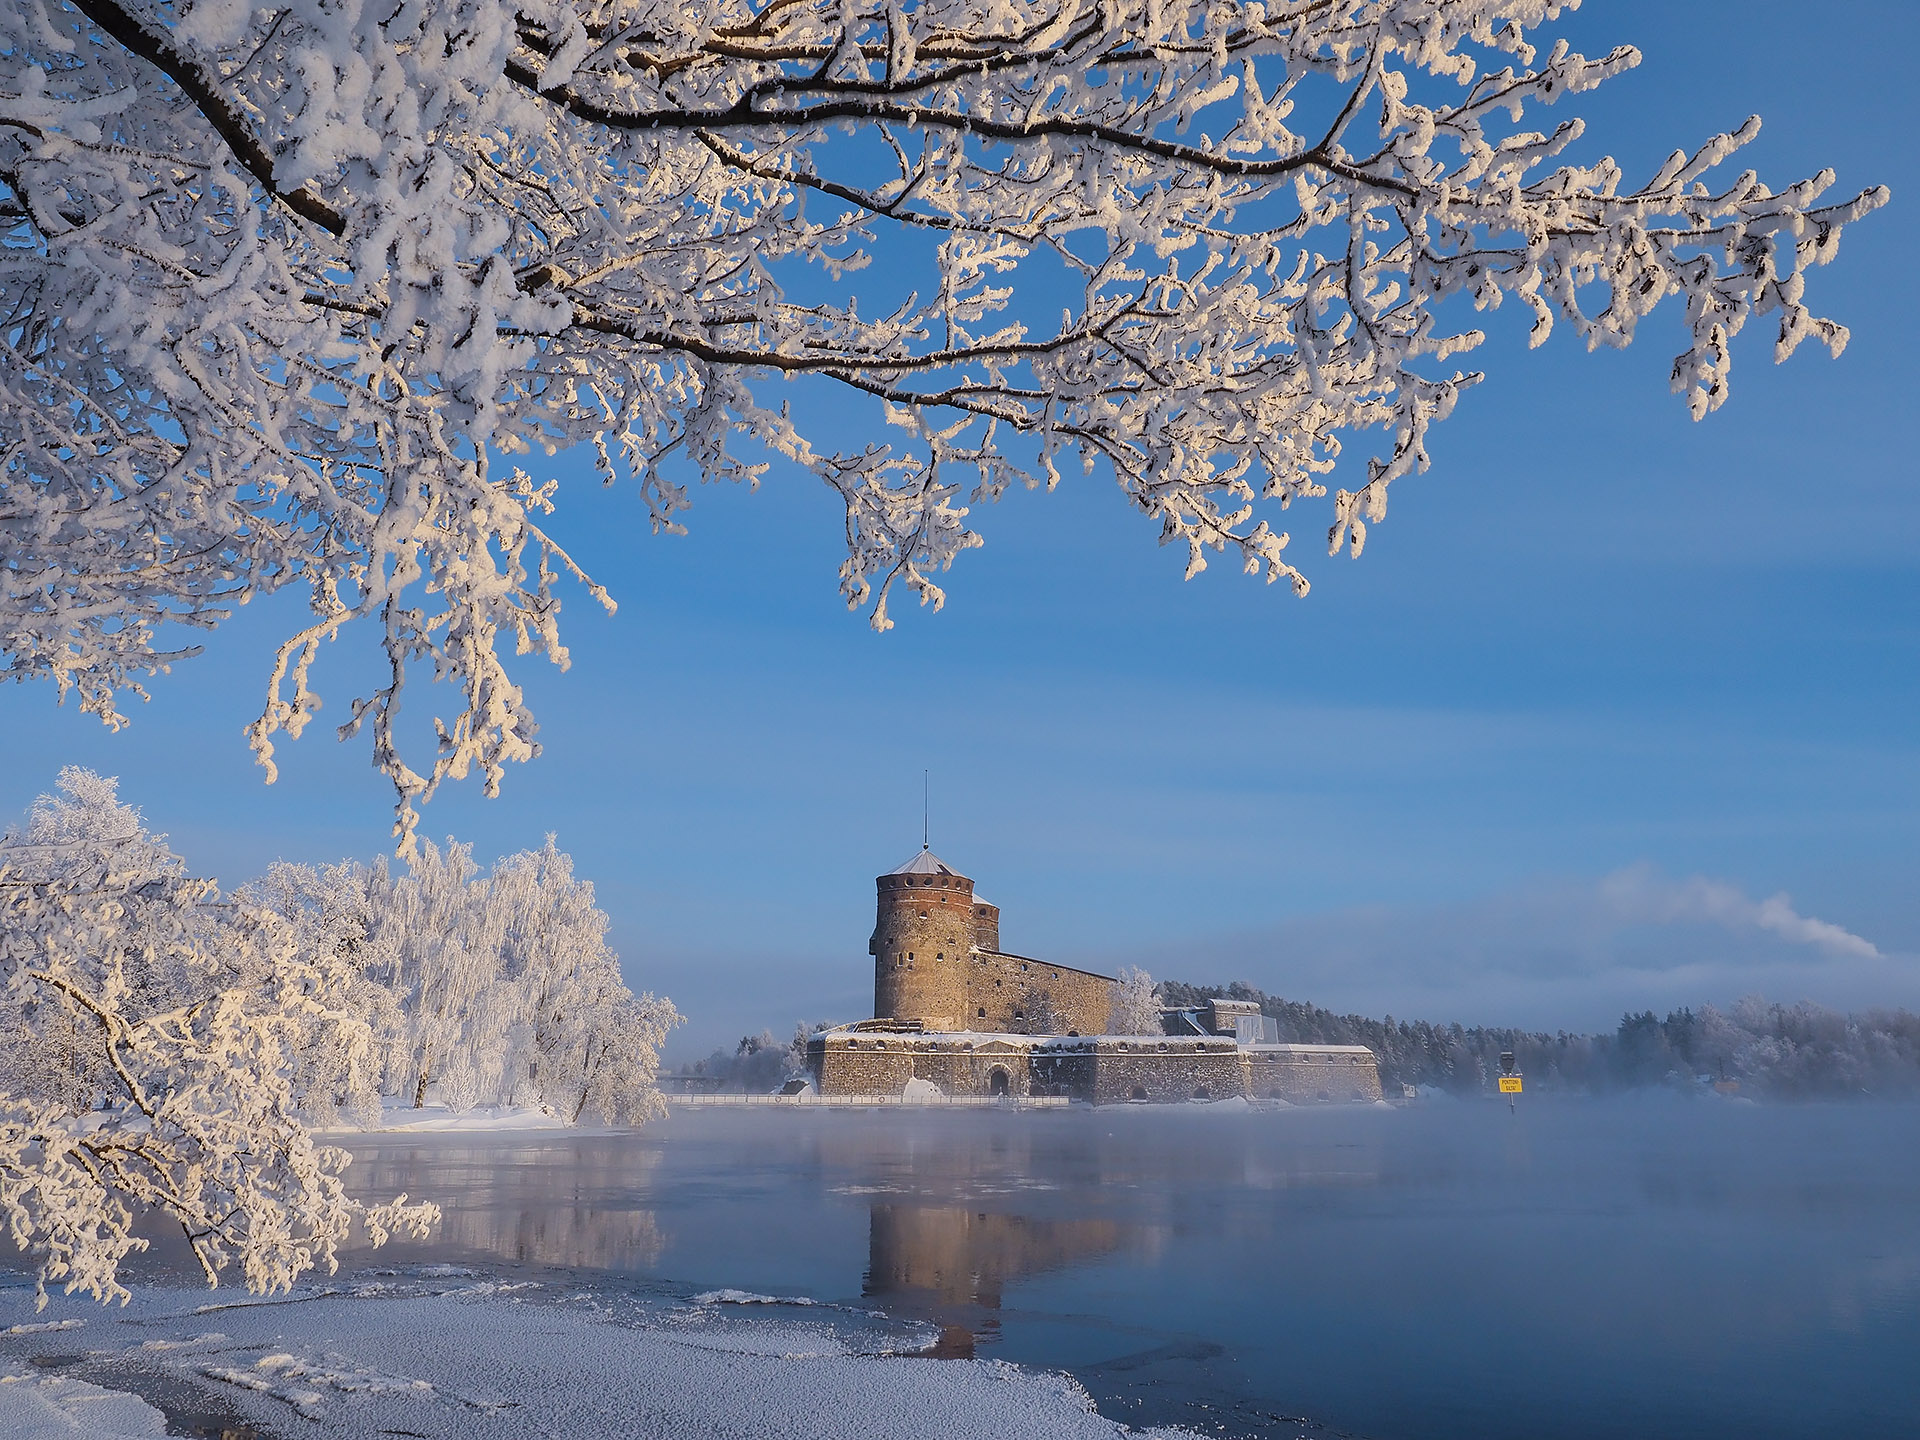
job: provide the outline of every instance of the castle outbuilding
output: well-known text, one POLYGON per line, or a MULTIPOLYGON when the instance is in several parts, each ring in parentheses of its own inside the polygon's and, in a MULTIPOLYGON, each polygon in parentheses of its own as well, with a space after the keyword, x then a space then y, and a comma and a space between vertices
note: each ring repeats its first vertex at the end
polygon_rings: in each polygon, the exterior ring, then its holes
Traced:
POLYGON ((926 850, 877 879, 876 923, 868 947, 875 964, 874 1018, 816 1034, 807 1045, 815 1088, 822 1096, 899 1096, 914 1084, 948 1097, 1057 1096, 1104 1102, 1214 1100, 1236 1096, 1299 1103, 1380 1100, 1377 1058, 1364 1046, 1275 1044, 1274 1022, 1248 1003, 1225 1001, 1163 1012, 1161 1032, 1151 1036, 1111 1035, 1118 982, 1112 977, 1000 949, 999 909, 976 895, 973 882, 926 850))

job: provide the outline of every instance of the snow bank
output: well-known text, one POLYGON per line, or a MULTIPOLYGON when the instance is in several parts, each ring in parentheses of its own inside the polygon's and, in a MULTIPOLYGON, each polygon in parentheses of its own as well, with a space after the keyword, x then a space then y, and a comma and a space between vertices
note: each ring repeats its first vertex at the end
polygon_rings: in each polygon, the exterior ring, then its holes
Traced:
MULTIPOLYGON (((898 1351, 899 1334, 827 1315, 822 1321, 775 1318, 720 1303, 649 1310, 631 1297, 574 1294, 541 1302, 488 1287, 434 1291, 430 1285, 382 1280, 222 1306, 219 1333, 203 1332, 204 1291, 151 1291, 90 1324, 86 1373, 101 1380, 132 1372, 159 1377, 176 1392, 185 1387, 273 1432, 325 1437, 371 1437, 382 1433, 478 1440, 539 1435, 559 1440, 602 1440, 609 1436, 682 1440, 750 1434, 783 1440, 842 1440, 854 1415, 868 1440, 949 1440, 949 1436, 993 1434, 997 1440, 1110 1440, 1141 1433, 1100 1416, 1073 1379, 993 1361, 919 1359, 929 1337, 914 1333, 911 1352, 898 1351)), ((0 1434, 34 1440, 159 1436, 162 1416, 140 1401, 75 1379, 0 1372, 0 1434)), ((4 1341, 6 1355, 54 1354, 62 1336, 49 1333, 4 1341)), ((0 1323, 30 1312, 29 1293, 0 1294, 0 1323)))
POLYGON ((163 1414, 134 1396, 58 1375, 40 1374, 20 1367, 0 1366, 0 1434, 11 1440, 150 1440, 167 1434, 163 1414))
POLYGON ((342 1134, 396 1132, 448 1132, 542 1130, 569 1128, 558 1117, 540 1108, 511 1106, 479 1107, 456 1113, 437 1103, 416 1108, 408 1104, 383 1105, 378 1125, 364 1129, 349 1127, 319 1133, 342 1134))

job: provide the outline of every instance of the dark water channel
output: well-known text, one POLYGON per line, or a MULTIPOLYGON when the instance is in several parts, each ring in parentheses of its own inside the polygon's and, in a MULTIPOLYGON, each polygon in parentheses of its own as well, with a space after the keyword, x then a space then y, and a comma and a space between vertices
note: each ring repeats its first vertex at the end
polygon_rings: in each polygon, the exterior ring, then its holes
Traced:
POLYGON ((439 1259, 570 1269, 589 1282, 738 1290, 868 1306, 942 1326, 942 1353, 993 1356, 1072 1371, 1110 1416, 1236 1435, 1351 1434, 1377 1440, 1537 1440, 1541 1437, 1920 1437, 1920 1108, 1867 1105, 1785 1108, 1664 1098, 1602 1103, 1474 1103, 1249 1113, 1213 1107, 1008 1112, 683 1111, 635 1136, 424 1136, 355 1142, 354 1191, 433 1197, 447 1208, 439 1239, 347 1265, 439 1259))

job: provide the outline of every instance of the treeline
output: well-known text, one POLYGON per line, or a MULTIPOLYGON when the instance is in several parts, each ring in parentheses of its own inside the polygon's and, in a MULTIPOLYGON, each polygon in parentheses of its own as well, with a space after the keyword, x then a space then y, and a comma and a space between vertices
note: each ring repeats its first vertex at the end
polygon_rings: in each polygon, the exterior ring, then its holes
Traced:
POLYGON ((1625 1015, 1613 1033, 1536 1032, 1504 1027, 1469 1026, 1346 1015, 1268 994, 1245 982, 1210 987, 1168 981, 1158 987, 1167 1005, 1192 1005, 1216 997, 1255 1002, 1277 1021, 1282 1042, 1366 1045, 1379 1057, 1383 1084, 1431 1087, 1459 1095, 1491 1091, 1502 1052, 1512 1051, 1529 1086, 1548 1092, 1598 1094, 1650 1086, 1703 1087, 1720 1078, 1738 1082, 1742 1094, 1781 1099, 1920 1095, 1920 1016, 1904 1010, 1876 1010, 1849 1016, 1807 1002, 1786 1006, 1749 996, 1725 1011, 1709 1005, 1672 1011, 1663 1019, 1651 1011, 1625 1015))
POLYGON ((791 1038, 783 1043, 768 1028, 755 1035, 743 1036, 732 1052, 717 1048, 674 1078, 686 1088, 713 1093, 765 1094, 778 1088, 785 1080, 808 1076, 807 1045, 810 1036, 831 1028, 831 1022, 797 1023, 791 1038))

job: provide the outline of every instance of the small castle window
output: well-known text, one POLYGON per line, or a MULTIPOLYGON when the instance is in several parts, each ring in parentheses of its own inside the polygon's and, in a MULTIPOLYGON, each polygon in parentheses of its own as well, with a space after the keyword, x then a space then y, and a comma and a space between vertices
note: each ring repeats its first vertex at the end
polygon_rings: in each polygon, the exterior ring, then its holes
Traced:
POLYGON ((985 1007, 982 1006, 977 1008, 977 1018, 985 1018, 987 1012, 985 1007))

